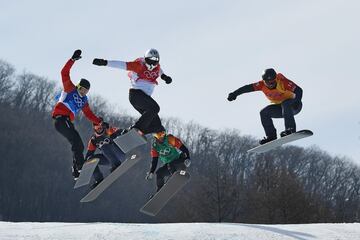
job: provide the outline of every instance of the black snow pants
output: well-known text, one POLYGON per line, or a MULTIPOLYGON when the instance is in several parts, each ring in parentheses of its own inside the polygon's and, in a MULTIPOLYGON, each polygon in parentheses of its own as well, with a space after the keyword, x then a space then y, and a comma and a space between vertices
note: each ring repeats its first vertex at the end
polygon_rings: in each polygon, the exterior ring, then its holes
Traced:
POLYGON ((164 131, 164 127, 162 126, 161 121, 158 114, 160 110, 160 108, 156 101, 150 96, 146 94, 140 89, 130 89, 129 94, 129 100, 132 105, 141 115, 141 116, 135 124, 134 127, 140 130, 145 134, 151 133, 155 133, 160 131, 164 131))
POLYGON ((271 137, 276 136, 276 130, 273 123, 272 118, 284 118, 285 128, 286 129, 292 128, 296 130, 296 125, 294 115, 298 114, 301 111, 302 107, 302 103, 300 102, 295 102, 294 99, 289 99, 284 101, 280 104, 273 104, 269 105, 260 111, 260 115, 262 124, 264 128, 266 136, 271 137))
POLYGON ((125 155, 121 150, 116 144, 112 143, 113 144, 107 144, 100 148, 101 153, 96 154, 91 156, 89 159, 94 158, 99 158, 99 162, 94 171, 93 176, 95 180, 95 181, 99 181, 103 180, 104 176, 99 167, 99 165, 108 167, 109 168, 111 172, 121 165, 122 161, 126 160, 125 159, 125 155))
POLYGON ((165 183, 165 177, 172 175, 175 172, 179 170, 185 170, 186 168, 184 161, 186 159, 180 158, 177 159, 160 167, 156 172, 156 176, 157 190, 158 191, 162 188, 165 183))
POLYGON ((83 157, 84 146, 83 142, 79 134, 75 128, 73 124, 67 116, 56 116, 55 118, 54 116, 55 122, 54 121, 55 129, 68 140, 71 145, 71 149, 73 154, 73 164, 77 166, 78 169, 82 169, 81 168, 84 162, 84 155, 83 157))

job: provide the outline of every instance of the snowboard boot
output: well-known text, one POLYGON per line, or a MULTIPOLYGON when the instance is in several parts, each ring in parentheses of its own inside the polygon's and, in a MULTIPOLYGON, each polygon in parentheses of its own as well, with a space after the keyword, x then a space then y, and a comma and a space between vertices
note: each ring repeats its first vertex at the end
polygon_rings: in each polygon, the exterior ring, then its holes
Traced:
POLYGON ((77 180, 79 176, 84 162, 81 164, 79 164, 74 161, 73 160, 72 173, 73 176, 75 181, 77 180))
POLYGON ((270 142, 277 139, 277 138, 276 134, 275 136, 267 136, 263 138, 263 139, 259 141, 259 144, 262 145, 266 143, 270 142))
POLYGON ((134 125, 130 126, 129 128, 125 128, 121 131, 121 135, 128 133, 131 129, 133 129, 137 130, 137 131, 140 135, 144 136, 144 133, 140 130, 138 129, 140 128, 138 128, 134 125))
POLYGON ((75 163, 72 167, 72 174, 73 176, 75 181, 78 179, 80 174, 81 170, 80 171, 75 163))
POLYGON ((285 130, 280 133, 281 138, 282 137, 285 137, 286 136, 296 132, 296 129, 292 128, 289 128, 285 130))

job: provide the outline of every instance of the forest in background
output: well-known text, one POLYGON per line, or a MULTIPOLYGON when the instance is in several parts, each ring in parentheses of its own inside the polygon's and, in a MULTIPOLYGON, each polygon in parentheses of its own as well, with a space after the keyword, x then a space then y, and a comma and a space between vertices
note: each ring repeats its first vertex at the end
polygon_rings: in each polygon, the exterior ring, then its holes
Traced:
MULTIPOLYGON (((307 148, 292 146, 285 146, 278 150, 259 155, 249 154, 245 151, 258 144, 252 136, 242 136, 238 130, 229 129, 220 131, 207 128, 195 123, 184 123, 175 118, 162 119, 164 125, 170 133, 181 138, 190 151, 192 163, 190 171, 192 177, 190 183, 174 197, 155 219, 142 214, 138 211, 155 189, 155 182, 147 182, 144 178, 151 160, 150 155, 123 176, 93 203, 80 203, 79 201, 89 189, 85 188, 74 190, 71 169, 72 158, 69 143, 54 129, 51 112, 55 102, 55 95, 60 92, 60 70, 58 83, 28 72, 18 74, 12 65, 1 59, 0 64, 0 189, 0 221, 42 221, 83 222, 105 221, 112 222, 230 222, 253 223, 285 223, 352 222, 359 221, 360 205, 360 167, 345 157, 332 156, 315 146, 307 148)), ((93 111, 111 124, 121 128, 129 126, 134 121, 133 117, 114 110, 102 97, 90 95, 90 104, 93 111)), ((91 124, 81 113, 74 123, 86 144, 92 132, 91 124)))

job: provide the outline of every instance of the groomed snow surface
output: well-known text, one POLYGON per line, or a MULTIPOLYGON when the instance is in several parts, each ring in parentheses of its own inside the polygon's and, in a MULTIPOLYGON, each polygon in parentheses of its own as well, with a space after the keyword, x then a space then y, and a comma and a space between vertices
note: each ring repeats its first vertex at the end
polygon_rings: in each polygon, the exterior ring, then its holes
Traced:
POLYGON ((231 223, 185 223, 163 224, 135 224, 113 223, 24 223, 0 222, 0 239, 5 240, 104 240, 189 240, 274 240, 288 240, 292 239, 301 240, 309 239, 316 240, 320 239, 329 240, 355 240, 360 239, 360 223, 342 224, 314 224, 280 225, 237 224, 231 223))

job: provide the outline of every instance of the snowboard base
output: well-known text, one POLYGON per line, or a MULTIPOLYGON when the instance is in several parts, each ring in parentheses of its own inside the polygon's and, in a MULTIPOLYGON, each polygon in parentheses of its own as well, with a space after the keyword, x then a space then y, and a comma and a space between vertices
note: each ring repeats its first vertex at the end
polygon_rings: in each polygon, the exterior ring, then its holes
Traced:
POLYGON ((122 175, 135 165, 138 162, 147 154, 146 148, 140 146, 138 149, 136 149, 132 150, 132 154, 127 157, 126 160, 101 182, 84 197, 79 201, 81 202, 89 202, 93 201, 103 192, 114 182, 122 175))
POLYGON ((143 213, 152 216, 156 216, 158 213, 176 193, 186 185, 190 179, 190 175, 187 171, 183 170, 181 170, 174 173, 160 190, 160 191, 155 194, 139 211, 143 213))
POLYGON ((308 137, 313 135, 313 132, 309 130, 301 130, 299 131, 294 133, 277 139, 259 146, 253 148, 248 150, 247 152, 250 153, 263 153, 271 150, 277 147, 279 147, 283 145, 284 144, 298 140, 304 138, 308 137))

